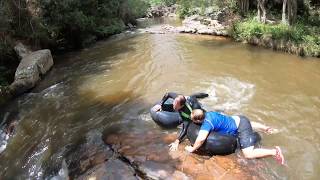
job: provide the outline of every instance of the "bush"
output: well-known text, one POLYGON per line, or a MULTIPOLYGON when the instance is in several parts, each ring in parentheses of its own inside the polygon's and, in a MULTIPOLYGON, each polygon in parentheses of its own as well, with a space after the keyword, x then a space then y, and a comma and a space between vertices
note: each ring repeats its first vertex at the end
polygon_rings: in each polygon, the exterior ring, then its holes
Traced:
POLYGON ((232 29, 232 37, 240 41, 249 40, 255 37, 257 38, 261 38, 265 36, 269 36, 275 40, 280 40, 289 41, 293 43, 298 46, 303 47, 305 55, 312 56, 319 56, 320 50, 320 28, 316 26, 310 26, 306 25, 303 21, 297 22, 294 26, 290 26, 283 24, 277 24, 273 25, 269 24, 264 24, 259 22, 252 17, 244 20, 235 23, 232 29))
POLYGON ((125 0, 121 1, 115 0, 94 0, 90 1, 74 0, 63 0, 59 1, 51 0, 40 0, 41 8, 43 12, 43 19, 46 25, 47 30, 50 35, 50 39, 52 39, 59 43, 58 46, 76 47, 77 48, 82 47, 91 42, 97 39, 109 36, 109 35, 121 32, 125 27, 124 23, 134 22, 136 18, 144 15, 149 5, 144 0, 125 0))
POLYGON ((164 5, 169 6, 177 3, 177 0, 149 0, 149 3, 154 6, 160 5, 164 5))
POLYGON ((237 8, 237 1, 235 0, 228 0, 224 1, 218 0, 178 0, 177 2, 179 5, 178 13, 181 18, 183 18, 186 16, 195 15, 193 14, 206 15, 207 8, 212 8, 217 11, 217 10, 225 8, 227 8, 231 10, 236 10, 237 8))

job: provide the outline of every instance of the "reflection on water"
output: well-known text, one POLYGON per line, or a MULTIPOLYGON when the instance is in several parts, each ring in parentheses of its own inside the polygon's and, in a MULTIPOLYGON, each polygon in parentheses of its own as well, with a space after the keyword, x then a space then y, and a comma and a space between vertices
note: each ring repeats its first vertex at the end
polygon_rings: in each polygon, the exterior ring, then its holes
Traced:
POLYGON ((30 93, 18 98, 7 107, 1 110, 1 120, 8 112, 14 114, 14 119, 19 121, 14 137, 10 140, 6 150, 0 156, 0 173, 2 177, 38 178, 43 176, 52 162, 61 162, 64 154, 71 145, 79 141, 86 132, 95 129, 107 132, 115 131, 141 133, 159 129, 151 119, 148 113, 149 108, 167 91, 174 91, 186 94, 190 94, 194 92, 208 92, 211 96, 201 102, 208 108, 223 110, 227 113, 246 114, 250 119, 264 123, 280 129, 280 133, 276 135, 263 136, 262 146, 268 147, 279 144, 283 149, 289 167, 279 167, 271 158, 258 160, 265 163, 265 171, 261 172, 269 175, 270 179, 318 179, 320 172, 320 143, 318 139, 320 132, 320 100, 319 95, 320 63, 317 59, 299 57, 232 42, 228 39, 209 36, 166 34, 137 34, 127 37, 117 38, 103 42, 99 42, 96 46, 55 58, 55 66, 39 85, 30 93))

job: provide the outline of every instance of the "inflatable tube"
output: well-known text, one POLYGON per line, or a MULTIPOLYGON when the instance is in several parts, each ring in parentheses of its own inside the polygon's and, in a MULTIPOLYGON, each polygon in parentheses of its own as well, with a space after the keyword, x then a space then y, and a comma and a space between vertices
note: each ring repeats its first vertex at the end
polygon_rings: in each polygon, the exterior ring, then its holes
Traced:
MULTIPOLYGON (((210 132, 210 133, 206 141, 201 147, 200 149, 211 155, 225 155, 229 154, 234 153, 237 147, 237 138, 233 136, 229 135, 220 134, 215 132, 210 132)), ((200 129, 200 125, 195 124, 191 123, 187 131, 187 136, 189 140, 193 145, 198 135, 198 133, 200 129)))
MULTIPOLYGON (((229 135, 220 134, 215 132, 210 132, 210 133, 206 141, 201 147, 200 149, 207 153, 211 155, 227 155, 235 152, 235 151, 237 147, 237 138, 233 136, 229 135)), ((198 135, 198 133, 200 129, 200 125, 195 124, 191 123, 187 131, 187 136, 189 140, 193 145, 198 135)), ((255 143, 256 143, 261 140, 261 139, 260 135, 256 132, 255 133, 255 140, 254 138, 255 143)))
MULTIPOLYGON (((164 128, 175 128, 180 124, 182 123, 182 119, 179 114, 178 112, 174 112, 172 104, 167 104, 167 103, 162 105, 162 111, 154 111, 153 106, 150 110, 150 113, 153 120, 160 126, 164 128)), ((160 103, 156 104, 157 105, 160 103)))

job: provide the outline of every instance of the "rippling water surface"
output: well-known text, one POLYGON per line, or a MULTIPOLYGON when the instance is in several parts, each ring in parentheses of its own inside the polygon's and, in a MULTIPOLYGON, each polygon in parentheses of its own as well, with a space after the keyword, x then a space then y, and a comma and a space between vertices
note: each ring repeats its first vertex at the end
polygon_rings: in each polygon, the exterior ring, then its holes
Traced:
POLYGON ((218 37, 182 34, 146 34, 136 33, 104 41, 82 51, 69 53, 62 56, 55 57, 55 66, 36 88, 31 92, 20 97, 1 110, 0 118, 4 120, 9 117, 19 122, 15 130, 16 134, 11 138, 6 149, 0 156, 0 176, 6 178, 12 177, 31 178, 42 178, 56 162, 61 162, 63 154, 72 144, 76 143, 89 131, 95 129, 106 132, 114 131, 125 132, 143 132, 159 129, 150 118, 148 111, 152 104, 161 98, 165 92, 172 91, 188 94, 195 92, 209 92, 210 97, 202 101, 205 107, 210 110, 222 110, 231 114, 244 114, 253 120, 267 124, 279 129, 281 133, 267 136, 263 134, 262 146, 269 147, 276 145, 281 146, 289 167, 280 167, 271 158, 256 160, 265 162, 265 169, 262 173, 266 173, 272 179, 320 179, 320 143, 319 139, 320 131, 320 59, 304 58, 233 42, 227 39, 218 37))

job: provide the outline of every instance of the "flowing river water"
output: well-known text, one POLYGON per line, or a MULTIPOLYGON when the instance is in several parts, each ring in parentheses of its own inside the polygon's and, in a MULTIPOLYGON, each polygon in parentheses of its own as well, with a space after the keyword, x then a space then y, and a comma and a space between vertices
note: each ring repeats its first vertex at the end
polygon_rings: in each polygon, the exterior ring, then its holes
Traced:
POLYGON ((45 169, 56 161, 62 158, 62 154, 73 144, 81 139, 83 135, 92 130, 98 130, 102 132, 133 132, 166 131, 161 129, 152 121, 148 111, 150 107, 168 91, 180 92, 187 95, 196 92, 207 92, 211 96, 201 101, 208 110, 219 109, 231 114, 245 114, 252 120, 267 124, 280 130, 279 134, 267 135, 262 134, 261 146, 268 147, 278 145, 282 147, 287 163, 287 167, 279 166, 271 157, 254 161, 264 161, 264 172, 269 179, 320 179, 320 173, 320 84, 320 60, 313 58, 305 58, 234 42, 228 39, 219 37, 184 34, 150 34, 137 32, 103 41, 89 48, 55 57, 55 64, 52 70, 43 79, 35 89, 9 103, 7 107, 1 109, 0 117, 3 121, 7 118, 11 118, 19 122, 15 130, 15 134, 10 140, 6 149, 0 156, 0 176, 7 180, 16 177, 20 179, 34 179, 43 178, 45 169))

